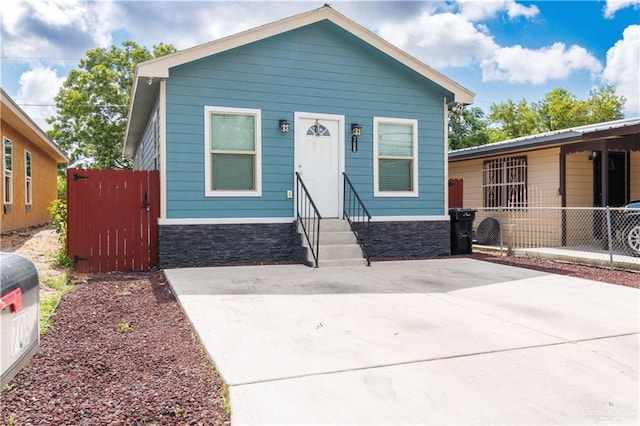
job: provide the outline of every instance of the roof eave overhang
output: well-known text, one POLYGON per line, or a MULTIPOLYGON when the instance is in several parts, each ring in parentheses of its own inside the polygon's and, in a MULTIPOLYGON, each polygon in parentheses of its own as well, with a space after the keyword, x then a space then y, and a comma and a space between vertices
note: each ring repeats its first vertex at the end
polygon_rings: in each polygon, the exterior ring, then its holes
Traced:
POLYGON ((601 149, 610 146, 632 150, 640 150, 640 145, 637 141, 628 139, 633 135, 637 138, 640 133, 640 119, 634 118, 608 123, 623 123, 625 124, 607 127, 607 123, 602 123, 602 129, 584 130, 580 127, 556 132, 552 134, 540 136, 536 135, 509 141, 448 152, 449 161, 455 161, 492 156, 515 152, 520 152, 557 146, 561 147, 563 153, 579 152, 594 149, 601 149), (625 138, 625 142, 618 142, 619 138, 625 138))
MULTIPOLYGON (((452 99, 447 99, 447 103, 472 104, 475 96, 473 92, 452 80, 403 51, 372 32, 339 13, 329 6, 325 6, 233 35, 137 64, 130 106, 129 120, 148 117, 152 105, 140 108, 136 104, 146 98, 154 98, 146 93, 153 88, 153 84, 147 88, 145 82, 168 78, 171 68, 226 51, 299 28, 325 20, 332 22, 379 50, 402 63, 409 68, 440 86, 452 94, 452 99)), ((123 153, 132 156, 140 134, 140 130, 128 124, 123 153)))
POLYGON ((287 18, 233 35, 158 58, 140 63, 138 70, 138 77, 168 78, 170 69, 177 66, 248 44, 273 36, 325 20, 332 22, 381 51, 385 53, 454 94, 454 98, 448 101, 466 104, 473 103, 475 94, 471 91, 445 76, 367 29, 327 6, 287 18))
POLYGON ((533 141, 529 139, 513 143, 501 144, 500 143, 483 145, 476 149, 452 151, 447 154, 450 161, 456 161, 474 158, 478 158, 503 154, 516 151, 520 152, 532 150, 579 141, 581 139, 581 135, 574 132, 567 132, 566 134, 550 136, 533 141))
POLYGON ((13 122, 16 129, 28 139, 39 147, 55 160, 57 164, 66 164, 70 161, 65 154, 44 132, 2 89, 0 89, 1 101, 1 114, 2 120, 11 123, 13 122))

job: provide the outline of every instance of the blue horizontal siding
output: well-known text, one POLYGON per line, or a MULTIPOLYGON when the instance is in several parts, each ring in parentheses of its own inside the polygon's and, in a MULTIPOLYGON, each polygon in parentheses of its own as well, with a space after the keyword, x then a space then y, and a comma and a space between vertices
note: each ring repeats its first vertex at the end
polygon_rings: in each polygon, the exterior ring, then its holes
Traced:
POLYGON ((147 123, 142 137, 141 142, 137 148, 133 158, 134 160, 134 170, 154 170, 153 157, 154 152, 153 139, 153 128, 154 124, 153 117, 157 116, 158 106, 157 102, 153 109, 148 122, 147 123))
POLYGON ((443 97, 450 94, 402 65, 332 24, 322 22, 171 69, 167 87, 167 218, 291 217, 294 200, 286 198, 286 190, 294 190, 294 111, 345 115, 345 157, 347 173, 374 215, 441 215, 444 210, 444 184, 443 97), (204 166, 204 106, 212 106, 261 109, 262 114, 262 197, 205 197, 204 166), (418 198, 373 198, 373 120, 375 116, 419 119, 419 146, 420 194, 418 198), (349 125, 353 121, 364 126, 357 153, 351 153, 349 125), (289 134, 280 134, 278 127, 278 119, 286 119, 292 124, 289 134))

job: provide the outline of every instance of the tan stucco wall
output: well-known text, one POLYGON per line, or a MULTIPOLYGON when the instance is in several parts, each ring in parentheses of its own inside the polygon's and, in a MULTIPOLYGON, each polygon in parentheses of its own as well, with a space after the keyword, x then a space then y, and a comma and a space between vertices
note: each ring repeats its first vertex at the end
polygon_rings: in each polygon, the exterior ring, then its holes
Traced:
POLYGON ((531 207, 561 207, 561 198, 559 194, 560 184, 560 148, 550 148, 541 150, 532 151, 526 154, 528 159, 528 205, 531 207))
POLYGON ((593 207, 593 165, 589 158, 589 153, 585 152, 578 152, 566 156, 566 192, 567 194, 566 207, 593 207))
MULTIPOLYGON (((502 213, 505 246, 516 237, 520 244, 531 246, 558 246, 561 242, 562 217, 560 211, 528 209, 524 211, 511 211, 502 213)), ((527 155, 528 203, 529 207, 560 207, 562 202, 559 192, 560 176, 560 148, 549 148, 522 153, 503 155, 506 157, 527 155)), ((579 152, 566 155, 566 207, 593 207, 593 164, 589 157, 589 152, 579 152)), ((498 155, 481 159, 455 161, 449 162, 449 178, 463 179, 464 192, 463 199, 465 208, 480 208, 476 215, 475 228, 486 217, 499 215, 499 211, 483 211, 482 170, 484 160, 499 158, 498 155)), ((566 214, 567 245, 595 243, 592 230, 594 214, 592 210, 576 209, 569 209, 566 214)), ((630 200, 640 200, 640 152, 631 152, 630 163, 630 200)))
POLYGON ((482 168, 483 160, 479 159, 466 160, 453 162, 449 162, 449 166, 448 175, 450 179, 463 179, 463 207, 468 208, 482 206, 482 168))
MULTIPOLYGON (((10 208, 10 212, 5 212, 5 208, 2 209, 2 218, 0 222, 0 232, 4 232, 47 223, 52 219, 47 209, 50 204, 57 196, 57 162, 20 133, 9 123, 3 119, 1 123, 2 138, 7 137, 13 143, 13 202, 10 208), (25 201, 25 150, 31 152, 32 162, 32 205, 28 213, 25 201)), ((4 194, 2 194, 0 200, 4 200, 4 194)), ((2 192, 2 185, 0 185, 0 192, 2 192)))
POLYGON ((527 156, 527 166, 528 206, 533 207, 561 207, 561 199, 559 195, 559 148, 548 148, 524 153, 510 154, 502 156, 494 156, 483 158, 449 162, 449 178, 463 179, 464 188, 463 199, 465 208, 483 207, 483 179, 482 170, 484 161, 504 157, 527 156))
MULTIPOLYGON (((449 162, 449 177, 463 179, 463 204, 465 208, 483 208, 483 176, 482 171, 484 161, 504 157, 527 156, 527 183, 528 191, 527 198, 529 207, 561 207, 561 199, 559 192, 559 162, 560 148, 550 148, 527 152, 459 161, 449 162)), ((538 246, 554 246, 559 245, 561 235, 558 231, 561 225, 561 217, 559 211, 536 211, 530 209, 523 211, 511 211, 502 215, 504 242, 505 246, 516 237, 520 241, 527 241, 531 240, 531 244, 538 246)), ((485 218, 490 216, 495 217, 500 213, 493 211, 485 211, 479 210, 476 214, 476 220, 473 225, 477 226, 485 218)))
MULTIPOLYGON (((560 148, 552 148, 507 156, 526 155, 528 172, 528 198, 530 207, 561 207, 561 199, 558 195, 560 174, 559 161, 560 148)), ((587 152, 579 152, 566 155, 566 207, 593 207, 593 165, 587 152)), ((495 156, 482 159, 473 159, 453 162, 449 162, 449 177, 463 179, 464 191, 464 208, 482 207, 482 168, 484 159, 500 158, 495 156)), ((640 151, 631 152, 630 169, 630 200, 640 200, 640 151)))

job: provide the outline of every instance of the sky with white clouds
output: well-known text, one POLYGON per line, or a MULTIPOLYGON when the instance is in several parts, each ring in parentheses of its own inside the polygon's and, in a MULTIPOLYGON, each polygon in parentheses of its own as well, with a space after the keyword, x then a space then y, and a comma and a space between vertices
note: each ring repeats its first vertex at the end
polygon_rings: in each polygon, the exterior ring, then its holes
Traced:
MULTIPOLYGON (((640 116, 640 0, 572 1, 461 0, 429 1, 362 1, 334 0, 329 3, 335 9, 476 93, 475 105, 488 112, 490 105, 508 100, 540 101, 554 87, 564 87, 580 99, 586 99, 591 89, 607 84, 614 84, 619 95, 626 96, 626 117, 640 116)), ((69 71, 76 67, 87 50, 132 40, 148 48, 163 41, 183 49, 322 6, 325 1, 269 1, 87 0, 4 0, 0 6, 1 20, 1 86, 43 129, 49 128, 44 119, 54 114, 54 98, 69 71)))

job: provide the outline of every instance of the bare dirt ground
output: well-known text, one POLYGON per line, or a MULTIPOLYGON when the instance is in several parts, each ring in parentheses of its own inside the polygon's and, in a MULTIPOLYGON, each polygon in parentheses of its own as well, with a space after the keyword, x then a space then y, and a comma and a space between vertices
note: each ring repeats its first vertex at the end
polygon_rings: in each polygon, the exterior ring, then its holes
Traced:
POLYGON ((64 274, 64 269, 55 265, 53 258, 56 251, 60 246, 59 239, 52 226, 48 225, 34 227, 2 234, 0 238, 0 251, 5 252, 10 252, 24 256, 31 260, 35 265, 38 271, 38 275, 41 286, 41 294, 43 295, 49 292, 46 284, 49 279, 57 279, 64 274))
MULTIPOLYGON (((86 282, 77 284, 76 289, 63 298, 54 315, 52 328, 41 340, 40 349, 31 362, 2 392, 2 424, 29 425, 158 425, 162 424, 193 425, 221 425, 230 423, 225 386, 216 372, 171 292, 161 271, 144 273, 90 274, 86 282)), ((473 254, 472 258, 632 287, 640 288, 640 274, 541 260, 473 254)), ((51 255, 57 248, 57 236, 50 227, 42 227, 2 236, 2 250, 21 254, 33 260, 41 276, 54 276, 62 271, 52 264, 51 255)))
POLYGON ((59 246, 58 236, 51 225, 45 225, 34 227, 2 234, 0 241, 0 250, 4 252, 13 252, 30 258, 38 267, 39 274, 44 275, 53 275, 61 273, 61 269, 55 266, 52 261, 52 256, 59 246))

